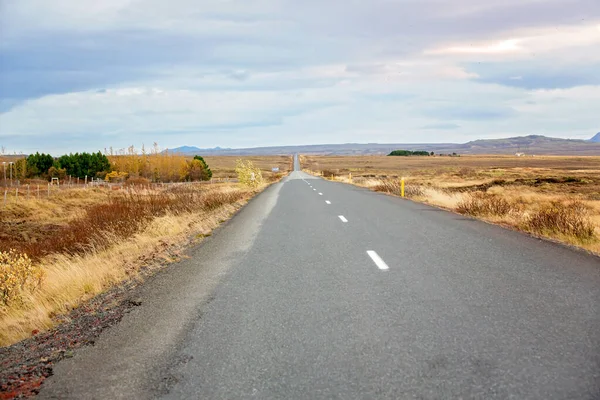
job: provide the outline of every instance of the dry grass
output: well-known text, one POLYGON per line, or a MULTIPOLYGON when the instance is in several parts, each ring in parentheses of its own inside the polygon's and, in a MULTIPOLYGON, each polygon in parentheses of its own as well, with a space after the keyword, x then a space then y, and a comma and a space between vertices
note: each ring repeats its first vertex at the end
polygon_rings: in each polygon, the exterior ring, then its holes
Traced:
MULTIPOLYGON (((36 260, 44 256, 55 253, 75 254, 88 251, 89 247, 98 248, 112 244, 115 238, 126 239, 145 227, 152 219, 170 213, 176 215, 181 213, 199 211, 209 211, 223 204, 236 202, 242 195, 242 191, 222 191, 212 186, 201 186, 185 185, 151 190, 147 189, 133 190, 95 199, 97 203, 89 203, 83 208, 83 204, 79 204, 78 217, 67 220, 51 229, 34 219, 28 230, 23 229, 23 225, 14 220, 19 236, 5 232, 0 238, 0 250, 14 249, 36 260)), ((34 206, 43 205, 43 201, 35 200, 28 202, 28 215, 40 214, 34 206)), ((77 192, 86 192, 81 189, 73 189, 63 193, 70 197, 77 192)), ((22 216, 23 210, 19 210, 18 216, 22 216)), ((6 226, 11 222, 3 220, 6 226)), ((0 214, 6 219, 6 213, 0 214)))
POLYGON ((293 159, 289 156, 205 156, 205 160, 213 172, 213 177, 218 178, 235 178, 237 175, 235 170, 236 166, 236 161, 239 159, 248 160, 261 170, 263 177, 268 181, 273 181, 273 175, 277 180, 282 174, 286 174, 293 170, 293 159), (279 168, 281 174, 276 174, 271 171, 273 167, 279 168))
POLYGON ((508 200, 500 195, 483 192, 474 192, 465 197, 456 205, 455 210, 460 213, 475 216, 498 216, 502 217, 512 212, 519 211, 516 203, 509 202, 508 200))
POLYGON ((20 291, 21 301, 0 307, 0 345, 7 345, 29 336, 33 330, 43 330, 53 325, 55 316, 67 312, 85 300, 126 279, 135 277, 141 268, 154 268, 176 259, 179 253, 189 242, 190 237, 204 237, 241 207, 256 191, 233 184, 179 186, 163 189, 110 193, 80 189, 65 191, 64 198, 52 197, 48 200, 31 199, 21 208, 8 208, 2 212, 2 227, 12 227, 3 231, 0 249, 11 247, 31 254, 36 266, 43 270, 43 280, 35 290, 20 291), (52 229, 39 217, 39 213, 52 215, 52 229), (11 239, 11 235, 17 233, 18 240, 11 239))
POLYGON ((595 240, 595 227, 588 215, 588 209, 583 203, 579 202, 566 203, 560 202, 552 202, 543 206, 524 219, 523 224, 523 229, 541 234, 551 235, 556 234, 577 239, 582 243, 595 240))
POLYGON ((407 197, 461 213, 554 239, 600 253, 600 157, 556 157, 552 156, 534 157, 488 156, 438 157, 336 156, 301 156, 302 167, 309 172, 339 181, 346 182, 395 195, 400 195, 400 177, 405 177, 407 197))

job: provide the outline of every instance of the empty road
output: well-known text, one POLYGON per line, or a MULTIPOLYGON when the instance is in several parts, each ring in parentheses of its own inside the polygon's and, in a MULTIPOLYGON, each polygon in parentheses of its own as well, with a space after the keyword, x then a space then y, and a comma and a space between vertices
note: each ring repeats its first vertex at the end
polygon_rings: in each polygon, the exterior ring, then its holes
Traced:
POLYGON ((344 184, 325 181, 300 172, 296 162, 296 171, 255 198, 236 216, 190 252, 190 258, 169 267, 152 278, 141 288, 142 305, 126 315, 120 324, 104 332, 94 347, 78 350, 75 356, 56 365, 55 374, 43 386, 40 398, 81 399, 235 399, 240 398, 279 399, 596 399, 600 398, 600 261, 597 257, 448 212, 344 184))

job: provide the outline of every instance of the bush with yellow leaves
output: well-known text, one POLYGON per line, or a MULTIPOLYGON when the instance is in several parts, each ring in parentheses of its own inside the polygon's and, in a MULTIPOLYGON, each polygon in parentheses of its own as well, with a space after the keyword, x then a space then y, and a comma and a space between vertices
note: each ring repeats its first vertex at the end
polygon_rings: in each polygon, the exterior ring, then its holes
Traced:
POLYGON ((235 170, 238 176, 238 179, 241 184, 251 187, 258 187, 263 183, 263 179, 261 171, 258 167, 255 167, 251 160, 244 160, 238 159, 236 162, 236 168, 235 170))
POLYGON ((32 262, 26 254, 21 254, 12 249, 7 252, 0 252, 0 306, 5 306, 12 302, 22 301, 24 291, 31 291, 37 288, 41 282, 43 274, 41 268, 32 264, 32 262))
POLYGON ((105 179, 107 181, 115 183, 122 182, 123 182, 128 178, 129 174, 126 172, 113 171, 106 174, 105 179))

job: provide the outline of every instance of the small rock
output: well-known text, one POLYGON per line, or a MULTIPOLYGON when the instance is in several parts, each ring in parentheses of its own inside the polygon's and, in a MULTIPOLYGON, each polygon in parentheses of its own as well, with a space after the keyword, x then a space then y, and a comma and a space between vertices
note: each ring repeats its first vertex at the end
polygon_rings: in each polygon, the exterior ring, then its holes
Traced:
POLYGON ((140 299, 129 299, 129 304, 133 306, 141 306, 142 302, 140 299))

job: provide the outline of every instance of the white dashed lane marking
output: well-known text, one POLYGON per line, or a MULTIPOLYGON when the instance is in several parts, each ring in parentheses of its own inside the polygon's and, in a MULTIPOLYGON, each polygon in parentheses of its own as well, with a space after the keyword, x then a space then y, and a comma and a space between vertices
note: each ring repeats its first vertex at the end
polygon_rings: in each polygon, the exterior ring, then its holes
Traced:
POLYGON ((375 251, 370 250, 366 252, 380 270, 388 270, 389 268, 388 266, 383 260, 375 251))

